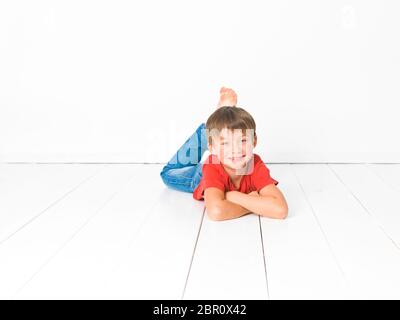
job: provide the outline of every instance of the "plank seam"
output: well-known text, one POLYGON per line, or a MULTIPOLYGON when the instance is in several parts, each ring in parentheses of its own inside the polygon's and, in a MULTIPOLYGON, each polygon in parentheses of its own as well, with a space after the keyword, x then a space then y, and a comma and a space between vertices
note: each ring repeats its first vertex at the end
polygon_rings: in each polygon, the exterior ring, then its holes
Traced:
POLYGON ((368 165, 364 166, 368 169, 375 175, 387 186, 395 192, 397 193, 399 190, 390 184, 385 180, 384 179, 384 178, 373 169, 372 169, 370 165, 368 165))
POLYGON ((348 193, 350 193, 353 197, 365 211, 367 213, 368 219, 369 217, 372 221, 384 234, 392 243, 396 248, 396 249, 400 250, 400 248, 392 238, 387 234, 385 230, 379 222, 380 221, 377 221, 375 217, 364 205, 352 191, 344 182, 340 177, 335 171, 335 170, 328 165, 328 166, 335 175, 339 181, 343 184, 348 193))
POLYGON ((135 176, 135 171, 131 177, 121 184, 119 188, 114 192, 103 202, 101 206, 97 208, 93 214, 87 218, 85 222, 80 226, 78 228, 56 251, 47 259, 21 287, 17 290, 15 294, 19 294, 34 277, 62 250, 72 239, 78 235, 81 230, 96 216, 100 213, 103 208, 119 193, 126 187, 128 186, 135 176))
POLYGON ((340 264, 332 247, 324 230, 311 203, 308 198, 306 193, 295 171, 291 165, 290 167, 293 173, 296 178, 297 182, 301 189, 303 193, 305 199, 308 204, 315 219, 324 237, 326 243, 336 263, 336 264, 340 271, 346 282, 348 282, 345 274, 340 264))
POLYGON ((190 274, 190 273, 194 258, 197 247, 197 246, 201 231, 204 220, 205 213, 206 207, 204 206, 201 220, 194 247, 188 271, 186 278, 184 287, 183 292, 181 298, 181 300, 183 300, 186 290, 190 274))
POLYGON ((265 278, 266 282, 267 294, 267 299, 270 300, 269 288, 268 281, 268 274, 266 264, 266 258, 264 245, 263 236, 262 226, 261 222, 261 218, 262 217, 258 216, 261 240, 262 250, 264 266, 265 278))
POLYGON ((1 245, 7 241, 20 231, 23 229, 42 215, 51 208, 53 207, 82 185, 91 179, 107 166, 106 164, 99 169, 95 171, 96 172, 91 175, 90 175, 84 179, 71 189, 59 198, 49 205, 47 207, 31 218, 24 223, 21 226, 1 240, 0 241, 0 245, 1 245))

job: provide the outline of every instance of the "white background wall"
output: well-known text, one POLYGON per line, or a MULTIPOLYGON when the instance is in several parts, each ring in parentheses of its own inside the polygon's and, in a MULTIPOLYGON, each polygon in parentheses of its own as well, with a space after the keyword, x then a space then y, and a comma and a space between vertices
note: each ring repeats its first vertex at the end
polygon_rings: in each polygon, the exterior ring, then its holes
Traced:
POLYGON ((106 1, 90 0, 51 1, 1 0, 0 5, 0 161, 78 161, 167 162, 173 153, 215 108, 220 86, 235 88, 239 97, 238 105, 249 111, 256 119, 259 142, 256 150, 266 162, 400 162, 400 128, 398 124, 400 101, 400 3, 394 0, 326 1, 186 0, 106 1))

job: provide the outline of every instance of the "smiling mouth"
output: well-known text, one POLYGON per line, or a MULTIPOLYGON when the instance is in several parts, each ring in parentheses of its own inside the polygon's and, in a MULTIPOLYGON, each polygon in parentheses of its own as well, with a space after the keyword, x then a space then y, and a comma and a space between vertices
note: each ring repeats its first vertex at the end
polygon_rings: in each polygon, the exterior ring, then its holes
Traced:
POLYGON ((230 160, 235 161, 239 161, 245 158, 245 155, 238 157, 233 157, 229 158, 230 160))

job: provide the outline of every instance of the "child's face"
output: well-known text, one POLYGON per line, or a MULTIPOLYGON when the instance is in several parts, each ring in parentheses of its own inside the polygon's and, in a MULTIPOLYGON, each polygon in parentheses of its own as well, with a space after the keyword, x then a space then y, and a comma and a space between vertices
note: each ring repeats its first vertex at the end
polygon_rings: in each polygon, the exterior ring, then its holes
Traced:
POLYGON ((258 139, 255 137, 253 142, 254 130, 250 129, 246 129, 244 133, 241 129, 232 129, 230 130, 225 128, 221 130, 220 135, 213 140, 213 145, 209 147, 212 153, 216 155, 221 163, 232 169, 240 169, 245 167, 248 162, 252 159, 253 154, 253 150, 255 147, 258 139))

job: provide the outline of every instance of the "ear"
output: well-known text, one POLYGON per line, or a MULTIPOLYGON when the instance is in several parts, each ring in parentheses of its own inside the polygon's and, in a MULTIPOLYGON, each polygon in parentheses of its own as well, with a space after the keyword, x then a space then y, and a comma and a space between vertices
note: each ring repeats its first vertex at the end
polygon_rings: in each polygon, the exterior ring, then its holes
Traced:
POLYGON ((255 133, 254 137, 253 148, 255 148, 257 144, 257 136, 255 133))

